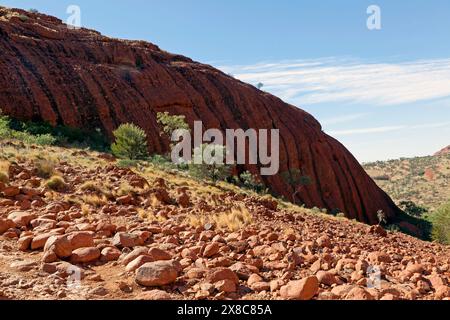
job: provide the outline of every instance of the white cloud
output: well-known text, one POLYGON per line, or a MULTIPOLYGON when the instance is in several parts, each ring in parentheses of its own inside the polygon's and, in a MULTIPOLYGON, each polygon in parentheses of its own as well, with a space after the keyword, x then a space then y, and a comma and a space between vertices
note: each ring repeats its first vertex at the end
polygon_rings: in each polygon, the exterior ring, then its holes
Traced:
POLYGON ((285 61, 274 63, 265 63, 243 66, 224 66, 219 68, 241 80, 253 84, 261 82, 264 84, 263 90, 270 92, 291 103, 298 105, 309 105, 321 103, 338 102, 363 103, 374 105, 396 105, 447 97, 450 97, 450 59, 419 60, 407 62, 389 63, 380 63, 366 62, 354 59, 324 58, 326 59, 285 61))
POLYGON ((381 133, 382 133, 401 130, 407 128, 406 126, 382 126, 384 127, 364 128, 359 129, 337 130, 327 132, 329 135, 334 136, 344 136, 360 134, 381 133))
POLYGON ((328 131, 327 134, 334 136, 345 136, 365 134, 382 133, 404 130, 426 129, 439 128, 446 128, 450 127, 450 122, 440 122, 438 123, 430 123, 414 125, 407 125, 385 126, 368 128, 364 128, 328 131))
POLYGON ((349 122, 362 118, 368 115, 368 113, 359 113, 357 114, 352 114, 334 117, 334 118, 325 119, 321 121, 320 121, 322 125, 326 126, 327 125, 331 125, 338 124, 342 123, 349 122))

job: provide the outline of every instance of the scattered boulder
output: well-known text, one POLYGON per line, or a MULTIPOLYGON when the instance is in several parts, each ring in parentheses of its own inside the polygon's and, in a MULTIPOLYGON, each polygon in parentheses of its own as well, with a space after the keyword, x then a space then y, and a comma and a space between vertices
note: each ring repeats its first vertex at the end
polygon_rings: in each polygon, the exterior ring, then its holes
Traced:
POLYGON ((152 291, 147 291, 140 294, 136 297, 136 300, 161 300, 163 301, 172 300, 170 294, 164 291, 160 290, 150 290, 152 291))
POLYGON ((134 271, 146 263, 152 262, 156 261, 150 256, 146 255, 141 255, 132 261, 128 263, 125 269, 128 272, 132 272, 134 271))
POLYGON ((70 258, 71 263, 75 264, 82 263, 89 263, 95 261, 99 258, 100 258, 101 254, 100 250, 98 248, 94 247, 86 248, 88 247, 85 247, 74 250, 70 258))
POLYGON ((203 256, 206 257, 211 257, 215 255, 219 252, 220 248, 220 247, 219 243, 215 242, 208 244, 205 248, 203 252, 203 256))
POLYGON ((173 259, 172 258, 172 256, 167 252, 158 248, 150 248, 148 251, 147 255, 154 261, 169 260, 173 259))
POLYGON ((105 247, 107 248, 103 248, 101 252, 101 261, 106 262, 114 261, 118 260, 122 253, 121 252, 121 251, 114 247, 105 247))
POLYGON ((365 289, 361 287, 354 287, 346 294, 345 299, 348 300, 374 300, 373 296, 365 289))
POLYGON ((29 212, 23 211, 13 211, 8 215, 8 219, 12 220, 17 226, 28 226, 31 221, 37 217, 33 214, 29 212))
POLYGON ((72 250, 76 250, 80 248, 91 247, 95 246, 94 245, 94 233, 89 231, 81 231, 77 232, 74 232, 70 233, 67 237, 70 242, 72 249, 72 250))
POLYGON ((173 261, 156 261, 154 262, 150 262, 143 265, 137 269, 135 279, 138 284, 147 287, 154 287, 167 285, 175 282, 178 276, 178 271, 173 261))
POLYGON ((45 252, 51 251, 55 253, 59 258, 67 258, 71 256, 72 254, 72 247, 71 243, 68 239, 67 235, 64 235, 60 236, 51 236, 47 241, 45 245, 44 250, 45 252))
POLYGON ((239 283, 239 279, 237 275, 231 269, 224 267, 220 267, 209 271, 208 275, 207 273, 206 281, 213 284, 222 280, 230 280, 237 284, 239 283))
POLYGON ((282 298, 289 300, 310 300, 318 293, 319 289, 319 281, 316 276, 311 276, 301 280, 293 281, 289 282, 286 286, 281 287, 280 292, 282 298))
POLYGON ((115 246, 119 248, 129 247, 132 248, 136 246, 139 246, 144 244, 144 242, 138 235, 130 233, 122 232, 118 232, 114 237, 112 243, 115 246))
POLYGON ((318 279, 319 283, 327 286, 331 286, 337 283, 338 282, 335 275, 330 272, 324 271, 318 271, 316 275, 317 279, 318 279))
POLYGON ((13 228, 16 226, 16 225, 13 220, 9 219, 6 219, 0 218, 0 235, 1 235, 7 231, 8 229, 13 228))

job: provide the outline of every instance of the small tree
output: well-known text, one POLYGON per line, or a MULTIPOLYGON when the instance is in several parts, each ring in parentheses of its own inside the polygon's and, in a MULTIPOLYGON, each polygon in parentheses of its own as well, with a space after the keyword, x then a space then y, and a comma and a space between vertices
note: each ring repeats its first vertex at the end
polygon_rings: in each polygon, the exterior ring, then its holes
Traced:
POLYGON ((245 171, 239 175, 240 180, 245 188, 250 189, 254 191, 259 193, 264 191, 264 185, 259 178, 248 171, 245 171))
POLYGON ((181 115, 171 115, 167 112, 163 112, 165 113, 157 113, 157 120, 158 124, 162 127, 162 130, 161 135, 166 135, 169 139, 170 140, 174 131, 179 130, 187 130, 191 131, 189 126, 186 122, 185 120, 185 116, 181 115))
POLYGON ((113 154, 119 158, 124 158, 132 160, 137 160, 144 159, 148 157, 147 140, 147 135, 142 129, 137 126, 133 124, 128 123, 120 125, 118 129, 113 132, 115 140, 111 147, 113 154))
POLYGON ((411 216, 416 217, 420 217, 424 214, 428 212, 428 210, 427 209, 423 207, 418 205, 412 201, 402 201, 399 203, 399 207, 406 213, 411 216))
POLYGON ((432 223, 432 239, 441 243, 449 245, 450 243, 450 202, 443 205, 430 215, 430 219, 432 223))
POLYGON ((231 166, 226 164, 225 165, 226 149, 224 146, 211 144, 203 144, 194 150, 192 162, 189 165, 189 169, 192 175, 202 179, 204 178, 209 179, 215 184, 220 180, 224 180, 231 175, 231 166), (206 155, 211 155, 213 159, 208 159, 206 155))
POLYGON ((289 171, 282 173, 282 177, 284 181, 292 187, 293 191, 292 196, 292 200, 295 205, 297 200, 297 195, 301 192, 304 187, 312 184, 312 180, 309 176, 305 175, 303 175, 301 170, 299 169, 290 169, 289 171))
POLYGON ((377 216, 379 223, 379 225, 386 224, 387 224, 387 217, 384 211, 382 210, 378 210, 377 212, 377 216))

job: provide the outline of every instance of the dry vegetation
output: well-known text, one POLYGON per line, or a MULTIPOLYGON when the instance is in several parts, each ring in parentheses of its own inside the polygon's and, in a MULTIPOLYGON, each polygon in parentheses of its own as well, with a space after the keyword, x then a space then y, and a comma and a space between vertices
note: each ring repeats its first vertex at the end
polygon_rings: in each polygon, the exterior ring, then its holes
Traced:
MULTIPOLYGON (((16 209, 42 219, 42 227, 30 222, 25 228, 4 231, 0 245, 0 267, 8 273, 4 282, 0 276, 0 288, 8 297, 24 299, 48 298, 89 299, 146 299, 150 292, 137 279, 138 272, 128 271, 141 256, 130 262, 123 261, 132 249, 120 242, 120 234, 126 236, 127 241, 141 241, 130 245, 137 250, 156 250, 183 265, 177 280, 159 288, 167 299, 270 299, 289 298, 281 290, 282 286, 295 285, 296 280, 314 277, 322 279, 323 273, 334 268, 326 283, 320 283, 308 299, 340 299, 355 298, 350 292, 362 293, 365 298, 376 299, 386 298, 384 291, 367 291, 363 285, 364 276, 346 272, 359 262, 388 252, 393 257, 402 256, 386 264, 385 272, 396 281, 386 281, 383 285, 403 299, 440 299, 450 294, 438 286, 426 291, 417 291, 413 282, 405 278, 409 286, 406 291, 400 291, 398 271, 410 266, 409 261, 422 261, 427 270, 439 270, 444 280, 449 277, 443 267, 448 255, 447 247, 420 241, 398 232, 387 232, 345 219, 342 215, 332 216, 319 209, 311 210, 223 182, 215 185, 192 177, 186 172, 170 166, 144 161, 133 164, 132 168, 120 168, 118 161, 106 160, 103 154, 92 151, 27 145, 15 142, 7 143, 0 141, 0 167, 2 172, 11 173, 7 185, 21 187, 19 191, 36 192, 35 204, 19 209, 24 203, 1 195, 0 218, 7 217, 16 209), (36 245, 47 232, 90 235, 95 242, 93 247, 80 248, 81 252, 97 252, 97 256, 82 263, 73 262, 74 252, 70 258, 58 257, 51 261, 44 247, 36 245), (44 266, 65 264, 72 264, 83 269, 87 276, 82 285, 87 291, 68 292, 63 281, 54 290, 47 274, 41 275, 44 266), (251 285, 245 278, 229 283, 230 287, 215 283, 208 292, 202 290, 210 274, 224 267, 234 270, 239 267, 261 276, 261 281, 251 285), (16 261, 31 261, 33 269, 25 274, 12 267, 16 261), (31 290, 11 285, 15 279, 22 279, 20 283, 30 283, 31 290), (105 260, 106 255, 112 252, 116 255, 105 260), (319 261, 323 270, 316 272, 319 261), (348 288, 342 291, 333 288, 348 288)), ((25 194, 19 194, 17 199, 23 199, 25 194)))
POLYGON ((433 211, 450 199, 450 154, 447 155, 422 157, 407 159, 394 160, 383 162, 368 163, 363 166, 368 173, 384 191, 386 191, 398 204, 402 201, 412 201, 433 211))

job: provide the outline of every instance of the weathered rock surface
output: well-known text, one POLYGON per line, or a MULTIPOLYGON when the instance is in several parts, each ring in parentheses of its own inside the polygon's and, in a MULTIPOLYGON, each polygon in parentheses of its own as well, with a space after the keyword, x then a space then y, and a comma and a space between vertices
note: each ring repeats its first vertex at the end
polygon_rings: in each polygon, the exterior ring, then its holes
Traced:
MULTIPOLYGON (((300 201, 310 207, 337 209, 362 222, 377 223, 376 211, 382 210, 390 217, 394 217, 398 209, 387 195, 381 191, 361 167, 357 161, 340 143, 323 132, 320 124, 309 114, 209 66, 195 62, 188 58, 163 51, 153 44, 140 41, 128 41, 107 38, 92 30, 71 30, 57 18, 15 9, 0 10, 0 45, 1 49, 0 70, 1 87, 0 104, 6 114, 22 119, 42 119, 52 123, 92 129, 99 128, 111 137, 114 129, 122 123, 131 122, 141 126, 148 134, 150 151, 161 153, 168 151, 169 143, 160 137, 155 114, 162 111, 185 115, 190 126, 194 120, 202 120, 205 128, 231 128, 280 129, 280 154, 281 172, 299 168, 314 181, 313 185, 305 187, 298 197, 300 201), (26 15, 28 19, 20 19, 18 15, 26 15)), ((292 192, 279 175, 264 178, 266 183, 276 192, 290 198, 292 192)))
POLYGON ((149 287, 163 286, 174 282, 177 278, 178 272, 172 261, 158 261, 154 262, 147 263, 137 269, 136 274, 136 282, 141 285, 149 287))

